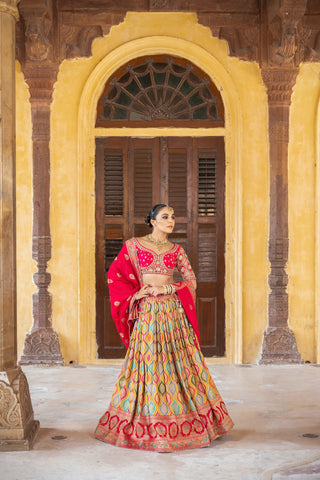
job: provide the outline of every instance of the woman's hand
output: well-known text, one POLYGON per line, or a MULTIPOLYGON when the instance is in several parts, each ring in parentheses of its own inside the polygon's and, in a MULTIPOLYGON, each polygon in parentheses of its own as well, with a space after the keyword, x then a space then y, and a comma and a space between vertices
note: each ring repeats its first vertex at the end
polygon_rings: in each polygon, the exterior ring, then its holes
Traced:
POLYGON ((153 296, 156 296, 164 294, 164 287, 162 286, 149 286, 149 294, 153 296))
POLYGON ((144 298, 150 295, 150 288, 154 288, 149 285, 144 285, 135 295, 136 300, 138 300, 142 298, 144 298))
POLYGON ((158 286, 144 285, 136 294, 135 296, 136 300, 147 297, 148 296, 156 296, 161 295, 165 293, 165 290, 163 286, 158 286))

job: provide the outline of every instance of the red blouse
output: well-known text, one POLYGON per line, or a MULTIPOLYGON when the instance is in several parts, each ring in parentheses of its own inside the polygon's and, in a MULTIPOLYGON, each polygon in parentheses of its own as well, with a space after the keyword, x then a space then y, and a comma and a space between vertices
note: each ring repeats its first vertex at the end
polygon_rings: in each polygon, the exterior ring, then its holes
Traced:
POLYGON ((138 239, 134 238, 140 268, 142 274, 158 274, 172 276, 175 266, 183 276, 185 280, 192 280, 196 278, 185 252, 181 246, 175 245, 170 249, 166 251, 158 253, 141 244, 138 239))

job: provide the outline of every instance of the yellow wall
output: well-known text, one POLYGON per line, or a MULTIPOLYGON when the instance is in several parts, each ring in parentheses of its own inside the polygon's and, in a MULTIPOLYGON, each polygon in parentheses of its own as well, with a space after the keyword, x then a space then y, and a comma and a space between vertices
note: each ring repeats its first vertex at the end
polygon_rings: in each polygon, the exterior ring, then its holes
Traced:
POLYGON ((30 329, 33 323, 32 318, 32 295, 36 290, 33 281, 33 274, 36 270, 36 264, 32 259, 32 213, 33 209, 32 178, 32 145, 31 110, 29 100, 29 92, 22 73, 20 66, 17 61, 16 66, 16 185, 16 194, 17 214, 16 218, 17 226, 17 334, 18 340, 17 344, 18 354, 18 359, 21 356, 26 332, 30 329))
POLYGON ((319 133, 317 120, 320 90, 320 64, 304 64, 300 68, 293 94, 290 115, 289 164, 288 177, 289 199, 289 236, 290 240, 288 270, 289 280, 288 290, 289 294, 289 325, 295 333, 298 349, 303 359, 312 362, 317 361, 316 320, 316 284, 317 272, 315 268, 318 262, 315 247, 316 233, 316 215, 319 207, 316 201, 318 191, 316 166, 317 166, 316 148, 319 141, 319 133))
MULTIPOLYGON (((107 132, 95 131, 94 124, 97 100, 108 77, 120 66, 136 56, 164 53, 182 56, 196 64, 208 74, 221 91, 226 108, 226 128, 217 132, 201 130, 198 135, 224 134, 226 138, 226 321, 227 352, 223 362, 257 362, 261 348, 263 332, 267 325, 268 264, 267 251, 269 224, 269 184, 267 118, 267 99, 258 64, 229 57, 226 42, 212 37, 209 29, 198 24, 196 15, 185 13, 129 13, 122 24, 112 28, 109 35, 95 40, 90 58, 66 60, 61 64, 52 106, 51 129, 51 210, 52 258, 49 265, 52 281, 50 287, 53 297, 53 327, 58 332, 64 361, 94 362, 96 358, 95 327, 95 310, 94 153, 94 135, 99 134, 121 134, 114 131, 107 132)), ((186 129, 175 131, 164 129, 156 135, 187 135, 191 132, 186 129)), ((29 290, 33 265, 30 261, 25 277, 29 290)), ((29 325, 23 324, 19 331, 19 343, 23 342, 24 336, 29 325)), ((24 116, 30 129, 29 109, 25 107, 24 116)), ((24 148, 28 148, 30 131, 24 141, 24 148)), ((30 228, 31 217, 30 212, 26 219, 30 228)), ((25 87, 19 83, 18 88, 23 92, 25 87)), ((26 180, 20 178, 19 184, 26 180)))

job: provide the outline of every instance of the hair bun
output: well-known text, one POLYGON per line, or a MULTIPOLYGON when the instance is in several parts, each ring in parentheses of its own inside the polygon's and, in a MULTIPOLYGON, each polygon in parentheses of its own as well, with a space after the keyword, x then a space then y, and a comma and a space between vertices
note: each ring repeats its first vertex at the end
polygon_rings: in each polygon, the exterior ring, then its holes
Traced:
POLYGON ((151 226, 151 217, 152 216, 148 215, 144 218, 145 223, 149 226, 151 226))

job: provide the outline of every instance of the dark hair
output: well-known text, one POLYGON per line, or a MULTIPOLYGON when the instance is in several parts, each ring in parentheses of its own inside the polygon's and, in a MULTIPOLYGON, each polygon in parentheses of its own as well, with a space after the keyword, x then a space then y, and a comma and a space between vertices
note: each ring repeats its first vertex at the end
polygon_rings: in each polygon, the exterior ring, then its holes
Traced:
POLYGON ((152 227, 151 220, 155 220, 156 217, 159 212, 162 208, 167 207, 167 205, 165 204, 156 204, 158 205, 154 205, 150 210, 149 213, 145 218, 145 223, 151 227, 152 227))

